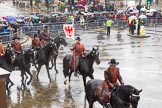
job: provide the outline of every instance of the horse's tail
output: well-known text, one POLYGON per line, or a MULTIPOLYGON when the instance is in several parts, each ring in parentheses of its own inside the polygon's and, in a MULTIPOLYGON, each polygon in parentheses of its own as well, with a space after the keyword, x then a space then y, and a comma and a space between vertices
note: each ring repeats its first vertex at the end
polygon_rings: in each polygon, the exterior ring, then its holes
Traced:
POLYGON ((63 71, 64 77, 68 76, 69 72, 69 67, 70 69, 69 65, 69 62, 71 58, 71 54, 67 54, 63 59, 63 71))

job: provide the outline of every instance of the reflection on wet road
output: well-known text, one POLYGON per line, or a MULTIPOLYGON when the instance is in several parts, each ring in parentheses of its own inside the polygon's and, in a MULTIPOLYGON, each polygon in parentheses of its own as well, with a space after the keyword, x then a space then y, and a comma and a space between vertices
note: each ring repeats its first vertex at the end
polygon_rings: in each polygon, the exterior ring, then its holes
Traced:
MULTIPOLYGON (((126 35, 127 30, 121 31, 121 37, 122 41, 118 41, 118 33, 116 30, 112 30, 112 35, 108 38, 103 34, 99 32, 92 32, 82 31, 81 37, 84 44, 87 50, 91 50, 94 44, 99 46, 101 63, 102 64, 98 65, 94 64, 95 71, 93 76, 97 79, 103 79, 103 72, 108 66, 108 61, 112 58, 116 58, 120 62, 119 66, 122 75, 126 84, 130 84, 134 86, 139 89, 143 89, 143 92, 141 93, 141 97, 138 108, 155 108, 153 107, 159 108, 162 104, 162 96, 160 95, 162 87, 161 80, 162 82, 162 59, 161 51, 162 44, 160 41, 154 40, 151 38, 140 39, 136 38, 131 38, 126 35), (90 41, 93 40, 93 42, 90 41)), ((12 92, 8 100, 9 106, 12 108, 27 108, 25 107, 32 108, 88 108, 88 104, 85 99, 85 95, 83 86, 82 77, 76 78, 72 73, 71 83, 71 87, 66 86, 63 84, 64 78, 62 71, 62 59, 67 53, 71 53, 69 49, 74 40, 68 40, 69 45, 60 51, 57 62, 57 68, 59 69, 59 73, 56 75, 54 70, 50 70, 50 74, 53 80, 50 84, 49 82, 46 70, 44 66, 42 68, 39 77, 39 81, 35 81, 35 76, 31 85, 27 86, 26 90, 21 90, 21 79, 19 71, 12 72, 11 77, 15 84, 11 89, 12 92)), ((103 108, 97 102, 94 104, 95 108, 103 108)), ((35 69, 36 68, 32 67, 33 75, 35 75, 35 69)), ((89 80, 89 78, 86 79, 89 80)))
MULTIPOLYGON (((100 56, 101 64, 99 65, 94 64, 95 71, 94 74, 94 78, 99 79, 104 79, 103 75, 103 71, 107 69, 108 65, 108 61, 112 58, 116 58, 120 63, 119 65, 121 74, 123 77, 126 84, 130 84, 134 86, 139 89, 143 89, 139 103, 139 108, 161 108, 162 102, 162 97, 161 93, 162 87, 162 48, 161 37, 158 37, 155 35, 148 38, 134 38, 127 36, 128 31, 127 29, 118 31, 112 28, 111 35, 109 38, 105 35, 105 31, 101 30, 95 32, 94 30, 90 31, 76 31, 80 36, 87 50, 91 50, 93 45, 98 45, 99 47, 100 56)), ((69 45, 62 50, 60 50, 59 55, 57 61, 57 67, 60 73, 56 74, 54 70, 50 70, 50 74, 53 80, 50 84, 45 67, 43 66, 40 72, 39 77, 39 81, 36 81, 34 77, 32 83, 25 89, 21 87, 21 79, 19 71, 15 71, 11 73, 11 80, 16 84, 11 87, 11 93, 8 97, 8 107, 11 108, 88 108, 88 104, 85 98, 84 88, 83 86, 82 77, 76 78, 72 73, 71 83, 71 87, 65 86, 63 82, 64 82, 64 77, 62 71, 62 59, 67 53, 71 53, 69 49, 74 40, 68 40, 69 45)), ((0 4, 0 12, 1 10, 0 17, 4 13, 10 14, 10 12, 14 14, 19 14, 15 8, 15 10, 10 6, 7 10, 5 5, 0 4)), ((96 102, 93 108, 101 108, 103 107, 96 102)), ((36 72, 34 67, 32 67, 31 70, 34 76, 36 72)), ((87 82, 89 79, 87 77, 87 82)))

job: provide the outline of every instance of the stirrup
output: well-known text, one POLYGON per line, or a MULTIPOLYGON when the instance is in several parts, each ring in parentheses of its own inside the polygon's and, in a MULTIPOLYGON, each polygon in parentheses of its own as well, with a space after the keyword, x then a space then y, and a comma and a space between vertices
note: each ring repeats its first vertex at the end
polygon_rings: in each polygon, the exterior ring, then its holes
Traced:
POLYGON ((74 76, 79 78, 78 72, 74 72, 74 76))
POLYGON ((107 103, 108 108, 112 108, 111 104, 109 103, 107 103))

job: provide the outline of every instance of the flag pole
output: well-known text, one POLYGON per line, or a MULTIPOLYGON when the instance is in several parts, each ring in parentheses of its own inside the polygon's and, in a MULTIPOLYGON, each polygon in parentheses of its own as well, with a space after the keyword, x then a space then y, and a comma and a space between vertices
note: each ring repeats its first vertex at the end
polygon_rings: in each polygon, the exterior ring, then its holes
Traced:
MULTIPOLYGON (((75 73, 76 69, 75 71, 76 61, 75 62, 76 57, 75 59, 76 55, 75 57, 76 44, 75 43, 74 52, 74 75, 75 73)), ((74 44, 75 42, 75 29, 74 32, 73 36, 74 34, 74 44)), ((74 28, 74 23, 73 26, 74 28)))

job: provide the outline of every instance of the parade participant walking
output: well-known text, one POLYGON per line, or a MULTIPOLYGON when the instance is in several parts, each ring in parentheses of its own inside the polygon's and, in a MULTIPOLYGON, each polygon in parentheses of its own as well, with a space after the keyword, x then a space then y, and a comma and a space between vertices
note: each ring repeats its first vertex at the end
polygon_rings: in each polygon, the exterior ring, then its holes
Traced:
POLYGON ((47 26, 45 26, 43 31, 40 35, 40 38, 42 47, 46 46, 50 41, 51 40, 51 36, 49 30, 47 26))
POLYGON ((80 57, 84 54, 85 49, 84 45, 79 41, 81 41, 80 37, 78 37, 75 39, 76 41, 72 46, 70 49, 72 52, 73 50, 73 54, 71 59, 70 60, 69 64, 74 71, 76 73, 73 75, 77 76, 78 66, 79 61, 80 57))
POLYGON ((134 18, 131 22, 131 26, 130 27, 132 36, 133 34, 134 36, 134 31, 136 28, 136 20, 134 18))
POLYGON ((120 74, 119 69, 119 68, 115 66, 119 64, 119 62, 115 62, 117 61, 113 58, 114 59, 110 59, 112 60, 107 64, 111 64, 110 65, 106 71, 104 71, 104 73, 105 81, 110 89, 112 89, 115 85, 119 85, 118 80, 122 86, 123 84, 124 86, 124 82, 120 74))
POLYGON ((110 18, 108 18, 106 22, 107 31, 107 35, 109 38, 110 34, 110 30, 112 22, 110 18))
POLYGON ((140 29, 141 19, 139 17, 136 22, 137 22, 137 35, 140 35, 140 29))

